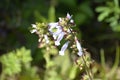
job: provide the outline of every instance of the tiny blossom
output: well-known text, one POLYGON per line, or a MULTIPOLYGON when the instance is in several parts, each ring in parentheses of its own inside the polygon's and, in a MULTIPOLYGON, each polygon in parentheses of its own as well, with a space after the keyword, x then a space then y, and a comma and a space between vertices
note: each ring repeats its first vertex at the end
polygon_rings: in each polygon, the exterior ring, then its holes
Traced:
POLYGON ((34 24, 32 24, 33 29, 34 28, 36 28, 38 27, 34 24))
POLYGON ((37 26, 34 24, 32 24, 32 28, 33 28, 35 29, 31 30, 31 33, 33 33, 37 32, 37 28, 36 30, 37 26))
POLYGON ((54 23, 50 23, 48 24, 49 28, 48 30, 51 32, 54 32, 52 30, 54 27, 55 29, 57 25, 58 27, 58 23, 56 22, 54 23))
POLYGON ((55 32, 53 32, 53 37, 55 40, 62 31, 62 27, 60 26, 55 27, 57 28, 57 31, 55 32))
POLYGON ((46 41, 46 43, 49 43, 48 36, 46 35, 44 35, 44 37, 46 41))
POLYGON ((71 19, 72 15, 71 17, 69 13, 68 12, 66 18, 71 19))
POLYGON ((77 39, 74 41, 76 41, 76 45, 78 50, 78 55, 81 56, 83 55, 81 54, 83 54, 81 45, 77 39))
POLYGON ((62 18, 59 18, 59 22, 63 21, 62 20, 62 18))
POLYGON ((68 40, 62 47, 60 51, 59 50, 59 55, 64 55, 65 50, 67 49, 68 45, 70 42, 68 40))
POLYGON ((65 32, 61 32, 63 33, 60 33, 56 41, 55 40, 55 45, 58 46, 60 45, 60 42, 63 38, 65 34, 65 32))
POLYGON ((49 31, 52 35, 54 39, 58 39, 57 38, 62 31, 62 27, 58 25, 57 21, 56 23, 49 23, 49 31), (56 31, 53 31, 53 29, 56 29, 56 31))
POLYGON ((38 30, 34 29, 29 32, 33 33, 38 32, 36 31, 38 30))
POLYGON ((71 18, 70 23, 74 23, 74 20, 72 19, 71 18))

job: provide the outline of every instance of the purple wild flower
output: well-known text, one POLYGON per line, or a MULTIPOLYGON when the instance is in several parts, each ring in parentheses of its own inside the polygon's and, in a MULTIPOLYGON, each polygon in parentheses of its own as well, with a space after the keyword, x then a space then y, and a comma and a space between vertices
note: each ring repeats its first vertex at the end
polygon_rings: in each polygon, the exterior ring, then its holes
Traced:
POLYGON ((62 31, 62 27, 57 24, 59 23, 49 23, 49 30, 48 28, 49 31, 52 35, 55 40, 56 40, 58 36, 62 31), (56 29, 56 31, 52 30, 55 29, 56 29))
POLYGON ((62 47, 60 51, 59 50, 59 55, 62 55, 63 56, 66 49, 67 49, 68 45, 70 42, 71 41, 67 41, 62 47))
POLYGON ((55 41, 55 45, 58 46, 60 45, 60 42, 63 38, 65 34, 65 32, 61 32, 58 36, 57 40, 55 41))

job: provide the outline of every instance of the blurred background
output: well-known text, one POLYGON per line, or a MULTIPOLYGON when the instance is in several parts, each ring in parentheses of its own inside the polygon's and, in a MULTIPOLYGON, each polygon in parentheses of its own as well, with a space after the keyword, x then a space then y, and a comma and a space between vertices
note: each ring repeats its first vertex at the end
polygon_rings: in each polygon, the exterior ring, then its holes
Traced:
POLYGON ((119 60, 120 52, 119 53, 120 47, 120 7, 119 5, 120 1, 118 0, 1 0, 0 3, 0 68, 1 80, 88 80, 86 79, 85 79, 86 75, 81 73, 85 71, 84 70, 81 72, 78 67, 74 65, 74 61, 71 61, 70 55, 67 55, 63 57, 56 55, 57 51, 55 50, 48 55, 44 55, 44 53, 48 53, 43 49, 38 48, 38 37, 36 34, 32 34, 30 33, 31 25, 37 22, 45 22, 58 21, 58 17, 65 17, 67 13, 68 13, 72 14, 76 24, 77 30, 79 31, 80 39, 82 43, 82 46, 88 51, 91 56, 90 57, 94 62, 92 65, 94 76, 96 79, 105 80, 120 80, 119 74, 120 74, 119 60), (100 69, 101 65, 104 68, 100 69), (105 76, 104 74, 111 74, 105 76), (117 70, 118 72, 115 71, 117 70))

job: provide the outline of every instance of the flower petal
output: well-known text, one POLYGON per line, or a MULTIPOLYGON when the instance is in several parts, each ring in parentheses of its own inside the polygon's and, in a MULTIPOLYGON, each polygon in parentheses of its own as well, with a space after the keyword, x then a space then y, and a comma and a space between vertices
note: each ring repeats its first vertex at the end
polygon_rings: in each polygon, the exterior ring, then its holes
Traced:
POLYGON ((50 23, 48 24, 49 28, 49 32, 50 31, 57 26, 58 26, 58 22, 54 22, 56 23, 50 23))
POLYGON ((77 54, 80 56, 82 56, 83 52, 81 51, 80 50, 77 54))
POLYGON ((67 49, 68 45, 70 42, 68 40, 62 47, 60 51, 59 50, 59 55, 64 55, 65 50, 67 49))
POLYGON ((61 32, 63 33, 59 34, 57 40, 55 41, 55 45, 58 46, 60 45, 60 42, 63 38, 65 34, 65 32, 61 32))
POLYGON ((34 33, 38 30, 34 29, 29 32, 34 33))
POLYGON ((34 24, 31 24, 33 28, 37 28, 38 27, 34 24))
POLYGON ((81 45, 77 39, 76 40, 76 45, 78 50, 78 54, 80 57, 83 53, 82 54, 82 49, 81 45))
POLYGON ((69 13, 68 12, 66 18, 71 19, 72 15, 71 17, 69 13))

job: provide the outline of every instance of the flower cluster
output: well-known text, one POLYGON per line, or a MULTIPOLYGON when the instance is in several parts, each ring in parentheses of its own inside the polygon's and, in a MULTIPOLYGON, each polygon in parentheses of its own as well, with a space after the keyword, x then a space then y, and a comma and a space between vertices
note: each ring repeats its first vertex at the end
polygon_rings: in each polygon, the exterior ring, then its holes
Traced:
MULTIPOLYGON (((74 40, 76 44, 75 44, 78 51, 78 55, 81 56, 83 54, 82 50, 81 45, 78 40, 76 36, 74 34, 72 28, 71 30, 71 26, 75 25, 74 24, 74 20, 73 20, 71 15, 67 13, 67 16, 64 18, 59 18, 59 21, 58 22, 54 22, 48 23, 46 27, 47 31, 46 33, 42 34, 44 37, 46 44, 48 44, 50 42, 48 36, 52 36, 52 37, 54 41, 55 46, 60 46, 61 45, 61 41, 64 39, 66 39, 66 41, 62 46, 60 52, 59 50, 59 55, 64 55, 65 51, 68 47, 69 45, 70 47, 73 40, 74 40), (73 37, 68 37, 71 36, 73 37)), ((33 33, 35 32, 39 34, 38 31, 39 31, 39 27, 38 29, 36 24, 32 24, 33 30, 30 32, 33 33)))

